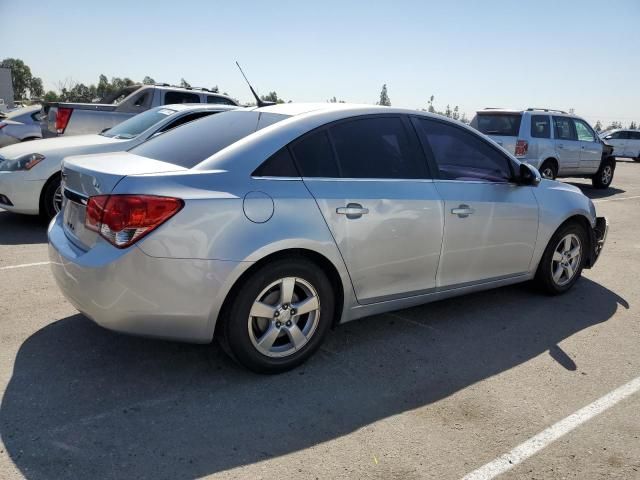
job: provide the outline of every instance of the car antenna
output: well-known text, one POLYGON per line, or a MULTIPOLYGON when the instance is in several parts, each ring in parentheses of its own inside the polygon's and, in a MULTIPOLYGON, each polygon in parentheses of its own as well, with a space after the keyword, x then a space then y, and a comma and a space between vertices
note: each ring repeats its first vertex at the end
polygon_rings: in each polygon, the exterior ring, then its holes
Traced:
POLYGON ((253 95, 256 100, 258 108, 259 107, 263 107, 271 105, 275 105, 275 102, 274 102, 263 100, 259 97, 247 78, 242 69, 237 61, 235 62, 242 75, 247 83, 253 95))

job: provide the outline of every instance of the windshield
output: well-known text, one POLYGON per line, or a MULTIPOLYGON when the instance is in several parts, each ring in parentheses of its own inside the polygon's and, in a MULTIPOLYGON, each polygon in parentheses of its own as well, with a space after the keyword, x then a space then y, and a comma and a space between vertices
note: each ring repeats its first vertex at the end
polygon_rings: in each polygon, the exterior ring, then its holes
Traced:
POLYGON ((101 135, 112 138, 125 139, 130 139, 135 137, 144 131, 177 112, 175 110, 164 107, 158 107, 134 116, 104 132, 101 135))
POLYGON ((521 114, 491 113, 489 114, 478 114, 477 122, 479 131, 487 135, 510 136, 518 136, 521 122, 521 114))
POLYGON ((226 147, 251 134, 265 127, 289 117, 284 115, 243 110, 235 110, 221 113, 190 123, 154 138, 130 150, 134 154, 174 164, 187 168, 191 168, 226 147))

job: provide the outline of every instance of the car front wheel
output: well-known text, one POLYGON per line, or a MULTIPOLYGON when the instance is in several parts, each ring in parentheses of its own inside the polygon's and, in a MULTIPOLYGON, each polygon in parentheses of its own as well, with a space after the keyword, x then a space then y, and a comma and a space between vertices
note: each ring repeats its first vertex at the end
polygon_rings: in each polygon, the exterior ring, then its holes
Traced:
POLYGON ((547 292, 554 295, 564 293, 572 287, 581 275, 588 249, 587 231, 578 222, 565 225, 558 230, 552 237, 547 246, 540 262, 536 276, 537 283, 547 292))
POLYGON ((219 337, 220 343, 230 356, 244 366, 258 373, 279 373, 292 369, 304 362, 319 348, 331 325, 334 313, 334 293, 328 278, 317 265, 303 258, 274 261, 265 265, 252 273, 240 287, 220 320, 223 322, 219 337))
POLYGON ((544 162, 539 171, 541 176, 546 179, 555 180, 557 173, 557 168, 551 160, 544 162))
POLYGON ((603 161, 599 169, 593 177, 592 179, 592 183, 594 187, 600 189, 604 189, 608 188, 611 184, 613 179, 615 167, 615 163, 610 159, 606 159, 608 160, 603 161))

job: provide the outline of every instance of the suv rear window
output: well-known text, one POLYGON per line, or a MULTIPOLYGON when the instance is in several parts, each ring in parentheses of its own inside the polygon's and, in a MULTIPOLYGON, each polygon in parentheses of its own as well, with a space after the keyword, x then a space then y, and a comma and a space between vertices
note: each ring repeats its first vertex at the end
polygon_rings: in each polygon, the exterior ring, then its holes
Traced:
POLYGON ((191 168, 223 149, 258 130, 278 121, 288 118, 284 115, 266 114, 254 111, 229 111, 213 115, 171 130, 146 142, 130 150, 134 154, 177 165, 187 168, 191 168))
POLYGON ((522 115, 518 113, 479 113, 477 116, 477 129, 484 134, 488 135, 509 136, 518 136, 522 117, 522 115))

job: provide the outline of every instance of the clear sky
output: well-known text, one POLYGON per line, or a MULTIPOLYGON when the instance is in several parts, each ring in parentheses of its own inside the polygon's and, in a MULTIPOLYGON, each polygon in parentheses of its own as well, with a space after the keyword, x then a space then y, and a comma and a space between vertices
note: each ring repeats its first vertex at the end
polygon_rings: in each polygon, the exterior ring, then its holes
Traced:
POLYGON ((0 0, 0 58, 15 57, 23 59, 50 90, 67 78, 84 83, 97 83, 99 73, 141 81, 145 75, 170 83, 178 83, 182 77, 195 86, 216 86, 242 101, 252 100, 233 62, 238 59, 261 95, 274 89, 283 99, 297 101, 325 101, 333 96, 350 102, 375 103, 385 82, 394 106, 425 108, 429 95, 434 95, 437 109, 457 105, 470 117, 475 110, 488 106, 572 108, 592 122, 640 121, 640 0, 598 1, 582 0, 486 1, 358 1, 342 0, 256 1, 236 0, 224 2, 200 0, 163 1, 27 0, 0 0))

